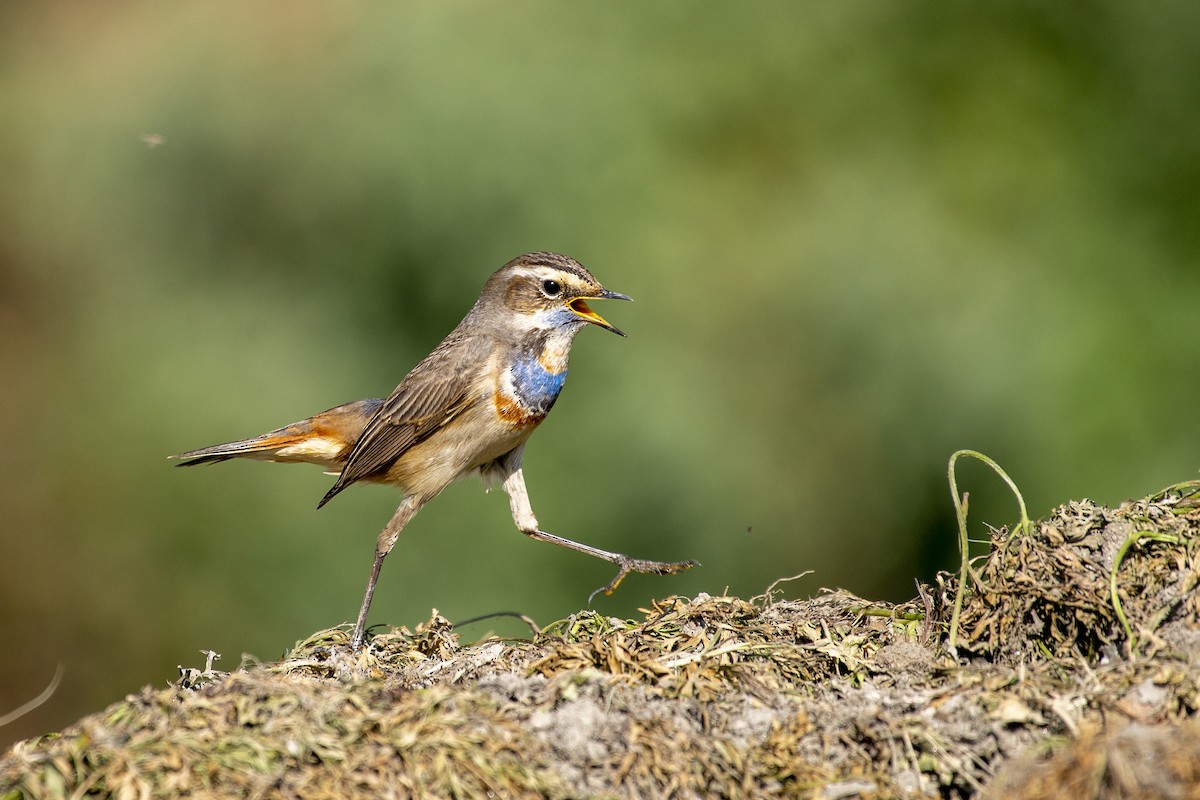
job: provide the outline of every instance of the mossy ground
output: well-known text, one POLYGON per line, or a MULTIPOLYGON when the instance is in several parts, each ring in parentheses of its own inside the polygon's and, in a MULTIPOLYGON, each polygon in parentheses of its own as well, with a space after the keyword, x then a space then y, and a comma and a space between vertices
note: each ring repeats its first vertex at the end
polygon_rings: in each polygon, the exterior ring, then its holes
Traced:
POLYGON ((465 645, 436 611, 425 624, 375 634, 364 654, 350 654, 343 628, 316 633, 277 663, 245 663, 233 671, 187 670, 170 689, 146 689, 63 731, 18 744, 0 759, 0 797, 454 797, 1061 797, 1200 798, 1200 604, 1197 594, 1200 511, 1187 485, 1113 509, 1076 501, 1022 531, 994 530, 990 552, 971 565, 952 651, 947 645, 960 577, 946 573, 907 604, 872 603, 839 590, 798 602, 775 596, 667 598, 628 621, 583 611, 520 640, 490 638, 465 645))

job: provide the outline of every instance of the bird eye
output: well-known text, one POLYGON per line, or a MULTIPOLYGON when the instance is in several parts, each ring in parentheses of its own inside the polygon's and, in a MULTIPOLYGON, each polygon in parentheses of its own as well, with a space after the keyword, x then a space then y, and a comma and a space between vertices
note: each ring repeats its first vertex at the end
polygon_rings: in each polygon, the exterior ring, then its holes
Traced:
POLYGON ((554 297, 560 294, 562 290, 562 286, 556 281, 548 279, 542 282, 542 291, 549 297, 554 297))

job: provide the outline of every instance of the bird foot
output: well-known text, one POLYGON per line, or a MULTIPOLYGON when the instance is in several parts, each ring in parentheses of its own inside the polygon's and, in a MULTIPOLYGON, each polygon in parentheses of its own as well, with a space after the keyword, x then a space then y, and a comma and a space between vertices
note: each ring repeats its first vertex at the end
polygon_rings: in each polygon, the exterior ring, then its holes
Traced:
POLYGON ((597 594, 611 595, 626 576, 632 572, 644 574, 655 574, 662 575, 678 573, 700 565, 698 561, 692 560, 677 562, 661 562, 630 558, 622 555, 614 563, 621 569, 614 579, 604 586, 597 589, 590 594, 588 599, 589 605, 597 594))

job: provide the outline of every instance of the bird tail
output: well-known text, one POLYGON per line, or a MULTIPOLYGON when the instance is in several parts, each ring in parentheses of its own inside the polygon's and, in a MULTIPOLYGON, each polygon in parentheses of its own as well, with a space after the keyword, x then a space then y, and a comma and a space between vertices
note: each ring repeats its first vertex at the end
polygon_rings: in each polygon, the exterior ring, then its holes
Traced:
POLYGON ((234 458, 245 458, 278 462, 314 463, 330 471, 339 472, 355 443, 369 420, 382 403, 381 399, 368 399, 335 407, 309 418, 255 437, 219 444, 170 456, 170 458, 183 459, 177 466, 188 466, 225 461, 234 458))

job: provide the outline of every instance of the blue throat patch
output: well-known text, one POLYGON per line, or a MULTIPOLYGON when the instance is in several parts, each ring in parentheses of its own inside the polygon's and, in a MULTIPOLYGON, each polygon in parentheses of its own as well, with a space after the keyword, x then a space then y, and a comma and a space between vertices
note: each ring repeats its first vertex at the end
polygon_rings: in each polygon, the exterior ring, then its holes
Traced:
POLYGON ((516 393, 520 401, 531 408, 544 413, 550 410, 562 388, 567 375, 567 370, 557 373, 551 373, 542 366, 536 358, 518 360, 512 368, 516 393))

